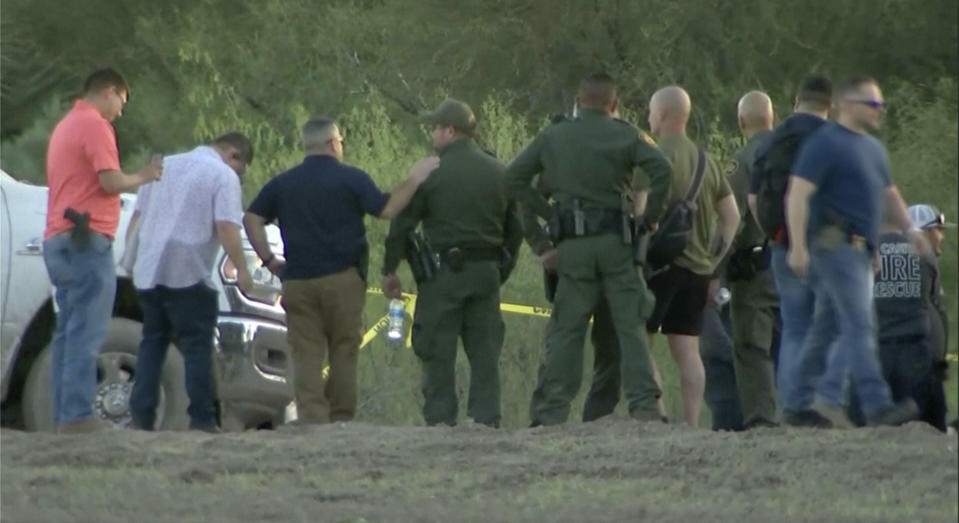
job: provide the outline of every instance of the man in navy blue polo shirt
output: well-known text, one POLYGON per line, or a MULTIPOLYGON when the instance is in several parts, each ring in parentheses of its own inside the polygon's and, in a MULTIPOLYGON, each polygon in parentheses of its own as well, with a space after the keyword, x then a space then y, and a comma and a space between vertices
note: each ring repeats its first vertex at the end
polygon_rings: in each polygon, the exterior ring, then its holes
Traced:
MULTIPOLYGON (((787 267, 786 258, 789 243, 784 223, 776 226, 770 222, 759 226, 771 229, 762 231, 770 242, 770 266, 779 298, 779 306, 782 322, 780 343, 776 371, 776 386, 779 404, 782 408, 782 423, 795 426, 826 426, 829 422, 809 409, 798 411, 790 410, 790 405, 796 404, 795 374, 800 352, 810 327, 814 304, 813 292, 805 278, 798 277, 787 267)), ((752 217, 760 221, 759 197, 764 184, 769 192, 767 198, 781 209, 789 173, 802 143, 827 122, 832 93, 832 82, 827 78, 816 74, 804 79, 796 96, 793 114, 772 131, 758 147, 753 165, 750 170, 751 180, 748 203, 752 217)), ((832 339, 833 333, 820 329, 821 334, 832 339)))
MULTIPOLYGON (((851 426, 844 412, 844 381, 848 372, 869 424, 898 424, 915 418, 918 412, 915 402, 909 399, 893 404, 888 386, 881 373, 877 356, 872 299, 875 248, 878 244, 879 228, 884 206, 891 220, 921 251, 929 250, 924 238, 913 226, 899 191, 892 183, 887 155, 883 145, 868 133, 878 129, 884 105, 879 87, 871 77, 855 76, 840 85, 836 92, 839 115, 836 123, 825 125, 805 142, 794 166, 787 195, 786 211, 790 246, 787 258, 788 267, 798 276, 808 275, 816 297, 816 306, 811 333, 824 323, 835 321, 839 335, 830 343, 817 343, 816 337, 808 336, 800 354, 802 360, 797 378, 801 387, 816 383, 816 399, 811 408, 838 428, 851 426), (822 378, 806 370, 817 367, 816 362, 828 355, 826 370, 822 378)), ((806 405, 791 405, 800 409, 806 405)))
POLYGON ((412 166, 407 178, 389 194, 381 192, 366 172, 343 163, 343 139, 335 122, 327 117, 307 121, 303 129, 303 142, 306 155, 303 163, 275 177, 264 186, 245 213, 244 222, 249 240, 266 267, 283 279, 283 299, 294 366, 293 381, 299 421, 303 423, 322 423, 352 420, 356 406, 356 363, 362 328, 362 312, 365 299, 368 250, 363 219, 366 214, 390 220, 406 206, 418 187, 440 163, 437 157, 424 158, 412 166), (263 226, 276 219, 284 242, 283 262, 271 251, 263 226), (327 362, 327 353, 329 357, 329 378, 325 379, 322 371, 327 362))

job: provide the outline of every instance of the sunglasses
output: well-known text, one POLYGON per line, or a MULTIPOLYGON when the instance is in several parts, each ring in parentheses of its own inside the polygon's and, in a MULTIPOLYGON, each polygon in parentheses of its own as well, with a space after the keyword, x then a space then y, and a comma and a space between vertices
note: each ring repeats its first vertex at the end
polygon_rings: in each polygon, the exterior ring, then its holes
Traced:
POLYGON ((878 110, 882 110, 886 107, 883 101, 873 100, 849 100, 850 102, 865 105, 873 109, 878 110))

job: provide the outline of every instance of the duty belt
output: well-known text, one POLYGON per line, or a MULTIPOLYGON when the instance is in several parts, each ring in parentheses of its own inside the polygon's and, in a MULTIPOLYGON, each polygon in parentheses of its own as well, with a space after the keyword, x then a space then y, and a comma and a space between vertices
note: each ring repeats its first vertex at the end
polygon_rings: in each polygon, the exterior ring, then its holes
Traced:
POLYGON ((472 262, 492 261, 497 262, 501 261, 502 252, 501 248, 492 246, 472 247, 468 246, 462 247, 452 247, 438 249, 441 266, 444 265, 448 266, 454 270, 460 270, 465 263, 472 262))
POLYGON ((575 211, 559 211, 559 239, 593 236, 606 233, 623 233, 624 224, 622 211, 607 209, 585 209, 581 211, 583 216, 582 221, 578 225, 575 211))

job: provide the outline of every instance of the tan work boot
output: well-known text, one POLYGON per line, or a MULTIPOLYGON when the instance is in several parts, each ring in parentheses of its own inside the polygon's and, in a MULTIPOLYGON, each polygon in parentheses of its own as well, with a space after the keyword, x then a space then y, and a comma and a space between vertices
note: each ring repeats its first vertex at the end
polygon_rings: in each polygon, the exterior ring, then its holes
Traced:
POLYGON ((918 419, 919 415, 919 409, 913 398, 906 398, 884 409, 869 419, 868 424, 871 426, 897 426, 918 419))
POLYGON ((835 407, 818 398, 812 405, 812 410, 828 420, 834 429, 850 429, 854 428, 853 423, 849 420, 844 411, 841 407, 835 407))
POLYGON ((116 426, 110 422, 93 418, 87 419, 62 425, 57 428, 57 433, 63 435, 92 433, 116 430, 116 426))

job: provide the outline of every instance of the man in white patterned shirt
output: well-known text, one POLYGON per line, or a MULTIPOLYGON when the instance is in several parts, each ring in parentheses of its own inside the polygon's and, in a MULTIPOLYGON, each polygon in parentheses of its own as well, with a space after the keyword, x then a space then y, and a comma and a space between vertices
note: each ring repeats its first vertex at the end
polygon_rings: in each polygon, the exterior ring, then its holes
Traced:
POLYGON ((243 212, 240 178, 253 156, 252 146, 246 137, 238 133, 229 133, 189 152, 165 157, 163 180, 140 189, 130 231, 139 220, 138 241, 133 277, 143 313, 143 337, 138 354, 136 377, 130 401, 133 427, 145 430, 154 430, 162 369, 168 346, 173 338, 184 358, 186 387, 190 402, 188 410, 191 429, 219 433, 216 421, 212 377, 212 353, 218 306, 218 295, 211 278, 216 254, 221 243, 237 270, 238 286, 247 293, 253 284, 245 261, 240 234, 243 212))

